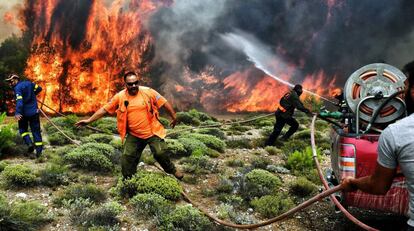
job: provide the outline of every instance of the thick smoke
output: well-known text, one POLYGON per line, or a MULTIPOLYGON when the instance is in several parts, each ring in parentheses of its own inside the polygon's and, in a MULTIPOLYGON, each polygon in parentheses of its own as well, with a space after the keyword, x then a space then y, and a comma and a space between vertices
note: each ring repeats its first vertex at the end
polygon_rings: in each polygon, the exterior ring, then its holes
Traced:
POLYGON ((329 76, 335 75, 339 77, 338 84, 342 84, 351 73, 360 67, 370 63, 382 61, 400 68, 406 63, 414 59, 414 55, 410 52, 414 47, 414 18, 412 14, 414 10, 414 2, 409 0, 336 1, 311 0, 307 1, 291 0, 252 0, 248 1, 230 0, 211 0, 201 1, 179 0, 170 6, 160 10, 150 19, 150 29, 155 39, 156 54, 158 59, 169 65, 164 74, 170 78, 180 74, 180 67, 189 67, 192 71, 197 72, 210 65, 220 69, 223 74, 246 68, 252 65, 244 54, 236 50, 220 37, 221 35, 239 30, 251 35, 269 47, 270 52, 283 59, 286 63, 296 65, 299 69, 293 77, 299 81, 301 77, 323 70, 329 76))
POLYGON ((6 1, 1 1, 0 6, 0 42, 1 42, 8 37, 13 34, 19 35, 21 33, 20 30, 17 25, 17 18, 16 16, 18 11, 21 7, 20 2, 21 4, 22 0, 10 0, 6 1))

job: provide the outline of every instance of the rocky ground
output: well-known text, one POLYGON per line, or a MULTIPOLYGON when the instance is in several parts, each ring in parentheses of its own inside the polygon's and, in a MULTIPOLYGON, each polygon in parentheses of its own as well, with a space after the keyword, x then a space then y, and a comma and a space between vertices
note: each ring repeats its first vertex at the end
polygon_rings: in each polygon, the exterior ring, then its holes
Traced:
MULTIPOLYGON (((271 160, 272 165, 279 166, 283 164, 282 156, 274 155, 270 155, 262 148, 247 149, 243 148, 235 148, 233 149, 227 149, 225 153, 216 158, 212 158, 215 167, 223 171, 206 173, 201 176, 194 176, 196 182, 187 183, 182 181, 181 183, 186 193, 197 203, 197 207, 206 209, 212 214, 216 216, 221 203, 213 197, 205 196, 204 190, 208 189, 213 189, 217 186, 220 175, 231 175, 237 170, 226 165, 227 160, 240 159, 247 163, 257 156, 265 157, 271 160)), ((361 230, 341 214, 336 212, 334 206, 327 198, 311 206, 307 209, 297 213, 292 217, 283 221, 259 228, 258 230, 361 230)), ((54 220, 40 229, 45 231, 58 230, 80 230, 72 225, 68 215, 71 212, 63 207, 59 208, 55 207, 52 202, 53 196, 64 188, 64 186, 53 188, 41 186, 36 187, 13 189, 0 189, 0 191, 5 193, 10 202, 21 199, 28 200, 37 200, 49 208, 49 212, 54 215, 54 220)), ((405 225, 406 218, 394 215, 356 209, 351 208, 350 211, 356 217, 367 224, 381 230, 402 230, 405 225)), ((119 217, 121 222, 120 230, 156 230, 156 227, 150 221, 137 219, 128 203, 121 203, 125 209, 119 217)), ((95 184, 107 190, 117 184, 117 177, 110 175, 104 175, 84 172, 79 170, 71 170, 78 174, 83 174, 89 176, 95 184)), ((35 169, 41 168, 46 164, 47 160, 40 161, 23 156, 20 156, 8 155, 2 158, 13 164, 24 163, 35 169)), ((250 208, 247 208, 242 214, 258 222, 264 220, 250 208)), ((261 133, 257 130, 254 129, 241 135, 247 138, 257 138, 261 133)), ((288 173, 280 175, 285 186, 296 177, 288 173)), ((330 165, 330 156, 324 156, 322 163, 322 168, 327 169, 330 165)), ((139 168, 144 168, 150 171, 160 171, 153 166, 147 165, 142 163, 139 168)), ((183 167, 178 160, 174 160, 179 169, 183 167)), ((177 203, 183 204, 187 202, 182 200, 177 203)), ((283 185, 280 190, 286 190, 283 185)), ((319 189, 323 186, 318 185, 319 189)), ((229 136, 230 139, 235 137, 229 136)))

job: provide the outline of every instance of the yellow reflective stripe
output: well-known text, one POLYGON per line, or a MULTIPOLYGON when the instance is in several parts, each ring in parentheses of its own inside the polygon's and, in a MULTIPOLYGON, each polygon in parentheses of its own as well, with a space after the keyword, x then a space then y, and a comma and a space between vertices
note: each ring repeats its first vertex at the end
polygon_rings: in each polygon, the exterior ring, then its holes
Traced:
POLYGON ((25 132, 20 135, 23 137, 24 137, 30 134, 29 132, 25 132))
POLYGON ((34 91, 36 91, 38 87, 38 84, 35 84, 34 91))
POLYGON ((21 96, 17 96, 16 99, 19 100, 19 99, 23 99, 23 97, 21 96))
POLYGON ((35 142, 35 146, 42 146, 43 144, 43 142, 35 142))

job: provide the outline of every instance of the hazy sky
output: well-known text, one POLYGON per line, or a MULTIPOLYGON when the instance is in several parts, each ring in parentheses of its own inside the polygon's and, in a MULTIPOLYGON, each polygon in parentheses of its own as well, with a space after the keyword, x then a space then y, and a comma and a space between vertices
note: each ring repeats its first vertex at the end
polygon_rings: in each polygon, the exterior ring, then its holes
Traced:
POLYGON ((5 14, 8 12, 12 12, 14 17, 16 17, 16 13, 17 11, 18 5, 23 3, 23 0, 1 0, 0 3, 0 42, 2 42, 5 38, 9 37, 12 33, 19 34, 20 32, 18 28, 14 25, 6 22, 5 19, 5 14))

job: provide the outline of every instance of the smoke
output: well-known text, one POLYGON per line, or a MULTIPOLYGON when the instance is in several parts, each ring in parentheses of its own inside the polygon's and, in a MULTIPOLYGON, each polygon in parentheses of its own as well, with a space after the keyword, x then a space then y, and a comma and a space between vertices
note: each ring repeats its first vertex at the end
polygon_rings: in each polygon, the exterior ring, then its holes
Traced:
POLYGON ((414 18, 412 14, 414 7, 414 2, 409 0, 397 0, 393 1, 383 0, 362 1, 352 0, 347 1, 319 0, 302 1, 296 0, 252 0, 248 1, 226 0, 213 0, 201 1, 177 0, 174 4, 160 10, 152 16, 149 26, 155 41, 157 60, 165 62, 168 67, 164 75, 170 77, 179 75, 182 67, 188 67, 195 72, 202 70, 207 66, 213 66, 220 69, 222 73, 231 73, 237 70, 248 68, 253 63, 238 49, 234 49, 234 45, 239 45, 235 40, 233 45, 221 38, 223 34, 233 33, 240 30, 255 37, 253 38, 266 46, 269 53, 286 63, 298 67, 292 77, 299 82, 304 76, 315 74, 322 69, 327 76, 339 76, 338 84, 342 84, 351 73, 360 67, 370 63, 381 61, 399 67, 414 59, 410 51, 414 48, 414 18))
POLYGON ((17 20, 18 10, 21 6, 20 4, 24 1, 22 0, 9 0, 7 1, 2 1, 0 4, 0 43, 5 39, 13 34, 19 35, 21 32, 17 25, 17 20))

